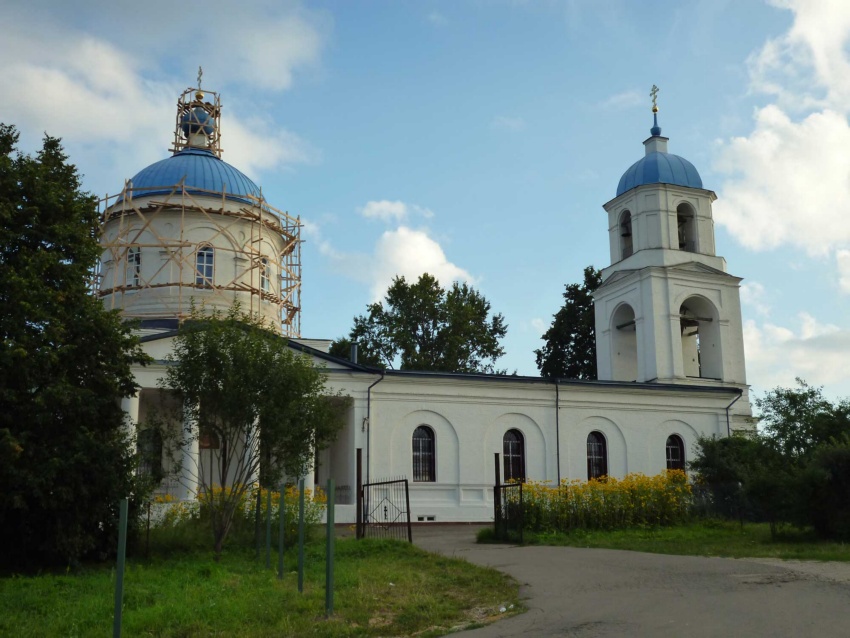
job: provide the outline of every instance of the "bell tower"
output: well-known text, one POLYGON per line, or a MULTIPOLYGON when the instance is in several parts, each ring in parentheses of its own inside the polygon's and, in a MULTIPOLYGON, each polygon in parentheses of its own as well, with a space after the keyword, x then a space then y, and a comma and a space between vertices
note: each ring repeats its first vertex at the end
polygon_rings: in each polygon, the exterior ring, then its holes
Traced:
POLYGON ((653 86, 653 124, 650 137, 644 142, 645 155, 622 175, 614 198, 603 206, 607 213, 611 264, 602 270, 602 283, 594 294, 598 374, 600 380, 697 385, 739 386, 745 394, 736 414, 749 416, 739 288, 741 279, 727 273, 725 259, 716 254, 712 209, 715 193, 704 188, 696 168, 682 157, 668 153, 668 138, 661 136, 656 100, 657 88, 653 86))

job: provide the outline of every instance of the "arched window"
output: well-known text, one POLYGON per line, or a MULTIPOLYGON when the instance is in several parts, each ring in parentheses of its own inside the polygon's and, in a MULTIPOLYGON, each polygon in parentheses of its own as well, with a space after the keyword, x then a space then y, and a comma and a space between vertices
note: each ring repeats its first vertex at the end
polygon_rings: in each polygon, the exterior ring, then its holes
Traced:
POLYGON ((139 431, 137 441, 137 447, 139 454, 140 460, 137 471, 140 476, 147 477, 159 482, 164 476, 162 464, 162 456, 163 444, 160 432, 156 429, 148 428, 139 431))
POLYGON ((208 245, 203 245, 198 250, 196 256, 196 285, 206 287, 212 287, 214 278, 214 249, 208 245))
POLYGON ((263 257, 260 261, 260 276, 261 288, 263 292, 270 292, 271 271, 271 267, 267 258, 263 257))
POLYGON ((132 247, 128 249, 127 256, 126 281, 126 285, 136 287, 140 286, 141 258, 140 247, 132 247))
POLYGON ((685 470, 685 462, 684 443, 681 437, 675 434, 668 437, 666 443, 666 466, 668 470, 685 470))
POLYGON ((607 461, 607 448, 604 436, 599 431, 594 431, 589 434, 587 438, 587 468, 588 480, 602 478, 608 474, 607 461))
POLYGON ((525 481, 525 475, 524 441, 522 433, 515 429, 511 429, 506 432, 503 438, 504 481, 525 481))
POLYGON ((677 208, 678 246, 680 250, 692 252, 697 252, 696 239, 696 221, 693 208, 688 204, 682 202, 677 208))
POLYGON ((433 482, 436 480, 435 463, 435 438, 433 430, 429 427, 423 425, 417 427, 414 431, 412 440, 413 446, 413 453, 412 457, 413 465, 413 481, 418 482, 433 482))
POLYGON ((621 260, 633 254, 632 222, 631 217, 631 213, 628 211, 624 211, 620 217, 619 228, 621 252, 621 260))

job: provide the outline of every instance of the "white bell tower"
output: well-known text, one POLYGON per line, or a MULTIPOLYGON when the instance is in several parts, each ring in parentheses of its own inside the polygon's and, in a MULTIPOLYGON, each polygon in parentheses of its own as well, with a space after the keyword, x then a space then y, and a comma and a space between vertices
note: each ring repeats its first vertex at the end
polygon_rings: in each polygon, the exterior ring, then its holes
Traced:
MULTIPOLYGON (((594 294, 598 376, 602 380, 699 385, 733 385, 745 392, 734 412, 739 417, 751 415, 747 392, 739 287, 741 279, 727 273, 725 259, 716 255, 712 209, 715 193, 704 188, 699 174, 689 161, 667 152, 668 138, 662 136, 657 120, 656 87, 652 89, 654 121, 650 137, 644 142, 645 156, 629 168, 620 180, 616 197, 604 205, 608 218, 611 265, 602 270, 602 283, 594 294)), ((738 428, 745 426, 737 419, 738 428)))

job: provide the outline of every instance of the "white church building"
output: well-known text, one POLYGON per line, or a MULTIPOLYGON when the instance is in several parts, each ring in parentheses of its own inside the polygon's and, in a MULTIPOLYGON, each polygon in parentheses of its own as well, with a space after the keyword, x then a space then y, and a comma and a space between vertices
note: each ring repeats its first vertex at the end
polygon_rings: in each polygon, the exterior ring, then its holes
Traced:
MULTIPOLYGON (((220 102, 217 93, 190 88, 179 98, 172 155, 139 171, 116 196, 102 200, 102 259, 98 294, 106 305, 140 321, 143 346, 155 363, 134 370, 140 391, 122 402, 131 420, 139 425, 170 396, 158 387, 178 324, 196 307, 227 309, 237 300, 244 310, 258 313, 277 326, 292 348, 311 357, 327 371, 329 389, 352 397, 343 431, 329 448, 317 451, 312 483, 333 478, 339 490, 336 521, 353 522, 357 455, 361 455, 363 482, 406 476, 410 482, 410 503, 413 521, 488 521, 493 513, 494 454, 499 453, 502 478, 557 481, 639 472, 651 475, 669 468, 684 468, 699 435, 722 436, 753 426, 746 379, 738 278, 727 273, 725 259, 716 255, 712 209, 715 193, 704 188, 697 170, 685 159, 669 153, 656 119, 642 157, 622 175, 614 198, 605 204, 611 264, 602 271, 603 282, 595 294, 598 382, 533 377, 378 370, 328 355, 329 340, 300 338, 300 220, 270 206, 255 183, 221 159, 220 102)), ((184 471, 184 476, 164 481, 161 489, 181 498, 193 498, 197 489, 194 470, 184 471)), ((182 449, 183 468, 197 468, 216 443, 203 437, 182 449)))

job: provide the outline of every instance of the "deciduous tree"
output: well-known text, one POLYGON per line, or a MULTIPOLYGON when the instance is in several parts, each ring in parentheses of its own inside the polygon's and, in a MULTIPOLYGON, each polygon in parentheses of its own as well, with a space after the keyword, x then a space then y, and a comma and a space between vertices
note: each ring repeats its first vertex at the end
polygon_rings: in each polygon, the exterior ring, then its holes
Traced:
POLYGON ((214 538, 214 549, 218 558, 232 523, 235 509, 258 479, 265 487, 275 486, 284 472, 291 477, 302 476, 309 468, 315 450, 321 449, 334 439, 342 424, 346 402, 342 396, 329 396, 325 390, 326 375, 306 356, 296 354, 287 345, 286 340, 249 315, 241 314, 237 304, 225 316, 217 312, 205 317, 196 311, 191 319, 183 324, 174 342, 166 375, 161 381, 162 387, 178 391, 184 403, 183 415, 188 426, 178 441, 183 447, 202 436, 214 436, 220 444, 210 452, 216 471, 212 476, 207 469, 187 468, 195 474, 207 505, 210 509, 214 538), (212 482, 217 478, 226 478, 224 489, 212 482))
POLYGON ((434 277, 425 272, 415 283, 410 283, 403 277, 395 277, 383 301, 371 304, 367 308, 367 314, 356 317, 348 341, 358 343, 362 353, 361 362, 380 363, 382 367, 410 370, 454 372, 494 372, 494 362, 505 353, 500 342, 508 330, 501 314, 490 315, 491 307, 485 297, 465 283, 454 282, 450 288, 444 289, 434 277))
POLYGON ((595 321, 592 294, 601 283, 601 273, 592 266, 584 268, 584 278, 581 284, 568 284, 563 294, 564 304, 554 316, 551 326, 542 337, 545 343, 542 348, 535 351, 537 365, 541 375, 546 378, 587 379, 597 379, 595 328, 595 321))
POLYGON ((145 359, 129 327, 90 294, 90 281, 101 252, 98 242, 99 225, 95 198, 81 190, 80 176, 63 151, 59 139, 46 136, 36 157, 17 152, 18 134, 13 126, 0 125, 0 360, 0 538, 2 562, 16 562, 19 566, 61 562, 67 563, 106 552, 116 541, 118 499, 139 493, 134 478, 134 455, 118 400, 136 391, 130 365, 145 359))

